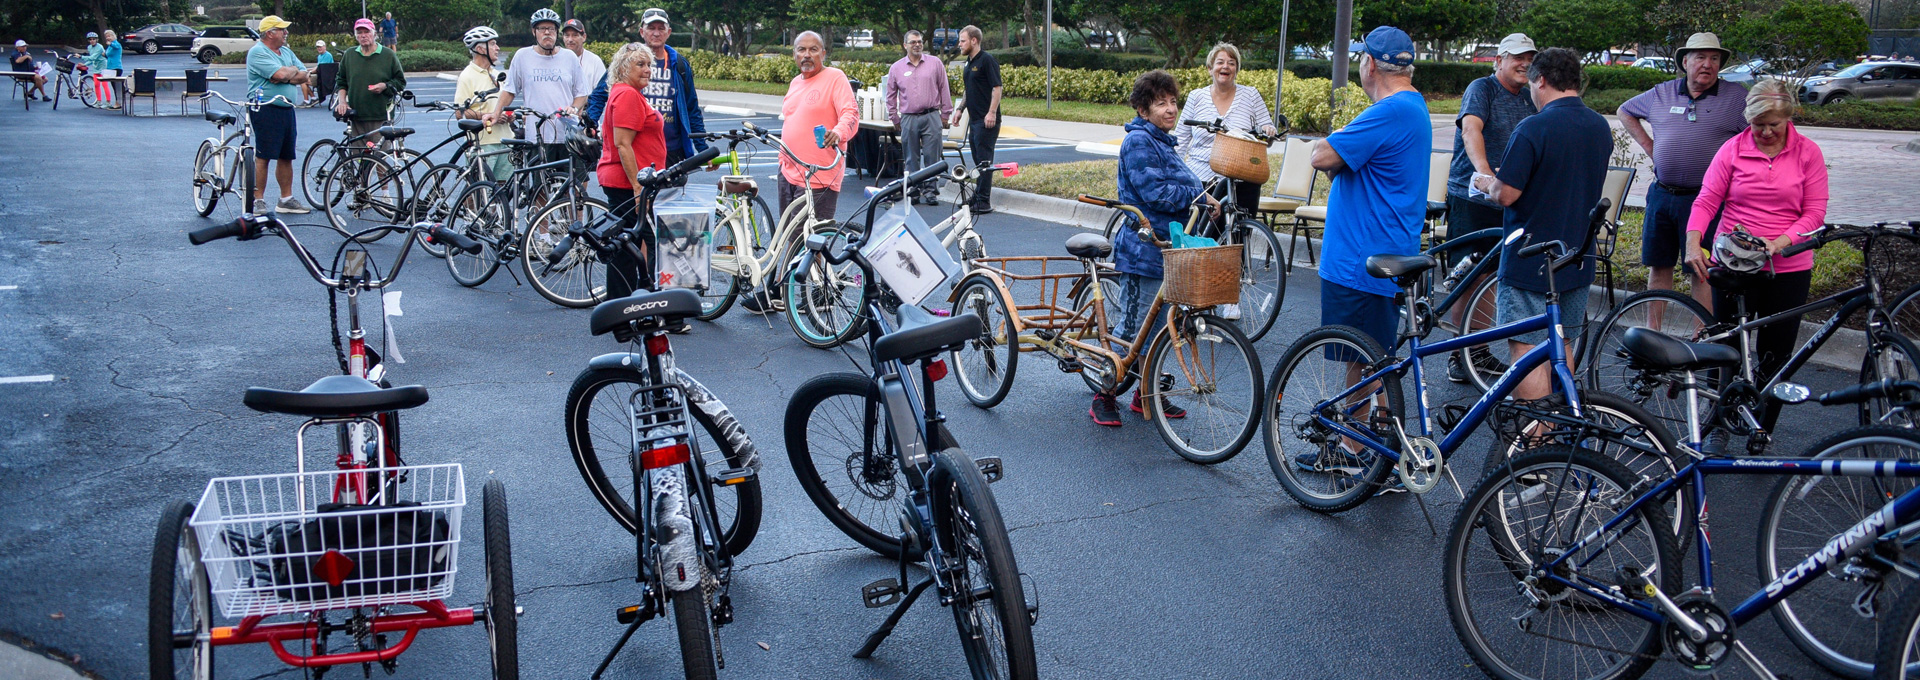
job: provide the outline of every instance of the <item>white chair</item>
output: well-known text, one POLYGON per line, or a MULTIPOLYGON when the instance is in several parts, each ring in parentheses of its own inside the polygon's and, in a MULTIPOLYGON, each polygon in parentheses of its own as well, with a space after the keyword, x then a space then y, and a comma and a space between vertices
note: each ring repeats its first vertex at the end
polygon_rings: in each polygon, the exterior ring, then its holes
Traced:
POLYGON ((1444 242, 1448 236, 1447 211, 1447 189, 1452 157, 1451 151, 1447 150, 1435 149, 1431 155, 1425 223, 1432 244, 1444 242))
MULTIPOLYGON (((1319 173, 1311 167, 1311 141, 1305 138, 1290 136, 1284 142, 1282 161, 1272 196, 1263 196, 1256 209, 1271 226, 1276 226, 1283 215, 1292 215, 1294 226, 1288 249, 1288 270, 1292 267, 1292 254, 1296 252, 1304 228, 1300 213, 1303 209, 1311 215, 1318 211, 1318 221, 1324 222, 1324 206, 1309 206, 1319 173)), ((1315 261, 1310 238, 1308 244, 1310 261, 1315 261)))

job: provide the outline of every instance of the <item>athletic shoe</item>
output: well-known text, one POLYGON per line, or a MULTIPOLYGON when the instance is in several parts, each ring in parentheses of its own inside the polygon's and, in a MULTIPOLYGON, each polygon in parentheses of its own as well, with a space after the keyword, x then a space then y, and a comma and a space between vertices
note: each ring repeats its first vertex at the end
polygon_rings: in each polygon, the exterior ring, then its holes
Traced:
POLYGON ((994 213, 994 209, 990 206, 984 205, 975 205, 970 207, 970 211, 972 215, 982 215, 994 213))
MULTIPOLYGON (((1161 396, 1161 406, 1163 414, 1170 419, 1180 419, 1186 417, 1187 411, 1167 401, 1161 396)), ((1131 403, 1130 410, 1135 413, 1145 414, 1140 392, 1136 390, 1131 403)))
POLYGON ((1404 481, 1397 473, 1390 476, 1390 480, 1382 485, 1375 495, 1383 495, 1401 493, 1407 493, 1408 489, 1405 486, 1404 481))
POLYGON ((267 214, 270 210, 268 205, 264 199, 254 199, 252 206, 252 213, 258 215, 267 214))
POLYGON ((1701 454, 1709 456, 1716 456, 1725 455, 1730 441, 1730 434, 1727 430, 1720 428, 1714 428, 1708 434, 1702 445, 1701 454))
POLYGON ((42 101, 45 102, 52 102, 53 98, 46 96, 42 95, 42 101))
POLYGON ((1465 384, 1470 381, 1464 366, 1460 361, 1458 353, 1449 353, 1447 361, 1447 377, 1449 381, 1458 384, 1465 384))
POLYGON ((769 295, 766 288, 757 288, 747 294, 741 305, 751 313, 764 315, 781 311, 784 307, 779 300, 769 295))
POLYGON ((1120 427, 1122 423, 1117 406, 1117 399, 1111 396, 1103 395, 1095 395, 1090 406, 1089 414, 1095 424, 1110 427, 1120 427))
POLYGON ((296 198, 292 196, 286 196, 281 199, 276 206, 276 211, 281 213, 296 214, 308 214, 311 210, 303 204, 296 198))

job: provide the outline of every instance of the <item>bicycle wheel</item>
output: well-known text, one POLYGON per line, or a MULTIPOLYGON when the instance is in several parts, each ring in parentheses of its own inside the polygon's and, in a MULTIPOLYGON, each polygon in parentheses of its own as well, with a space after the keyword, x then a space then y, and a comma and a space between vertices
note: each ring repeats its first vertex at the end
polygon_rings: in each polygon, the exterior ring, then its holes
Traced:
POLYGON ((991 408, 1001 403, 1009 392, 1016 372, 1020 344, 1012 305, 994 282, 984 276, 975 276, 962 281, 951 309, 952 314, 975 313, 983 321, 983 331, 979 337, 954 350, 951 354, 951 363, 963 395, 974 405, 981 408, 991 408))
POLYGON ((706 288, 699 291, 702 302, 702 313, 696 317, 703 321, 713 321, 724 315, 736 301, 742 285, 743 262, 753 257, 754 253, 751 244, 743 245, 737 242, 734 219, 744 220, 751 229, 751 218, 744 216, 724 219, 717 212, 713 224, 712 240, 713 250, 709 271, 711 277, 706 288))
POLYGON ((1211 314, 1176 313, 1176 321, 1184 341, 1176 343, 1164 327, 1150 344, 1141 386, 1141 402, 1166 444, 1189 462, 1211 465, 1229 460, 1245 447, 1258 429, 1263 386, 1260 362, 1252 345, 1236 325, 1211 314), (1185 410, 1184 416, 1169 417, 1170 407, 1185 410))
MULTIPOLYGON (((1869 569, 1869 576, 1843 576, 1837 571, 1828 577, 1807 579, 1804 586, 1770 610, 1783 632, 1801 651, 1832 672, 1851 678, 1868 678, 1872 673, 1877 641, 1884 630, 1882 617, 1862 615, 1856 607, 1863 602, 1874 611, 1885 612, 1899 592, 1915 584, 1902 570, 1920 569, 1920 561, 1903 554, 1884 556, 1874 552, 1860 565, 1869 569), (1896 556, 1901 568, 1884 560, 1896 556)), ((1915 478, 1835 476, 1792 476, 1781 479, 1768 499, 1757 541, 1759 576, 1768 583, 1793 568, 1889 501, 1920 484, 1915 478)), ((1899 427, 1854 428, 1826 438, 1808 450, 1816 459, 1891 459, 1920 460, 1920 433, 1899 427)))
POLYGON ((401 215, 406 198, 406 188, 404 180, 391 160, 378 152, 366 151, 344 158, 328 176, 322 185, 320 209, 336 231, 361 243, 371 243, 383 237, 387 230, 361 232, 375 227, 391 224, 395 217, 401 215))
MULTIPOLYGON (((1482 470, 1490 472, 1506 462, 1547 441, 1577 446, 1606 456, 1621 464, 1638 479, 1660 482, 1672 477, 1688 460, 1679 443, 1659 419, 1625 397, 1612 394, 1587 391, 1581 394, 1586 422, 1619 431, 1625 438, 1625 443, 1610 435, 1588 437, 1575 442, 1570 433, 1538 432, 1532 441, 1503 442, 1496 437, 1482 470)), ((1684 550, 1690 545, 1697 516, 1691 507, 1691 496, 1677 492, 1665 506, 1667 515, 1672 519, 1676 544, 1684 550)), ((1537 421, 1528 419, 1517 424, 1517 432, 1534 432, 1537 421)), ((1567 411, 1564 398, 1556 392, 1557 411, 1567 411)))
POLYGON ((1909 680, 1920 677, 1920 588, 1909 586, 1899 597, 1880 630, 1873 666, 1873 680, 1909 680))
MULTIPOLYGON (((453 164, 441 164, 433 167, 423 174, 413 188, 413 214, 405 221, 410 222, 427 221, 445 223, 451 212, 451 207, 464 185, 465 177, 460 167, 453 164)), ((425 233, 418 237, 420 248, 436 258, 445 258, 446 248, 444 244, 434 243, 425 233)))
MULTIPOLYGON (((1626 328, 1648 328, 1690 341, 1700 338, 1715 322, 1713 314, 1686 295, 1667 290, 1647 290, 1629 297, 1589 336, 1591 340, 1582 364, 1584 388, 1590 392, 1603 392, 1625 396, 1667 423, 1670 431, 1684 432, 1686 427, 1686 397, 1678 390, 1684 379, 1684 372, 1643 373, 1632 368, 1621 344, 1626 328)), ((1715 371, 1694 371, 1695 384, 1705 387, 1714 385, 1715 371)), ((1706 422, 1712 405, 1704 397, 1701 401, 1701 422, 1706 422)))
MULTIPOLYGON (((1105 358, 1089 352, 1078 352, 1083 368, 1079 373, 1086 385, 1096 394, 1106 393, 1121 394, 1133 386, 1135 379, 1134 370, 1118 376, 1105 358)), ((1105 317, 1109 323, 1117 326, 1124 312, 1119 302, 1121 298, 1118 276, 1109 269, 1099 277, 1099 284, 1105 317)), ((1087 309, 1090 303, 1087 298, 1092 288, 1087 279, 1083 278, 1074 283, 1069 292, 1069 309, 1076 310, 1087 309)), ((1108 344, 1108 348, 1123 356, 1128 350, 1126 346, 1108 344)), ((1088 326, 1094 325, 1097 318, 1088 312, 1088 326)), ((1102 344, 1099 339, 1089 338, 1091 344, 1102 344)), ((1126 338, 1129 343, 1134 338, 1126 338)))
POLYGON ((938 542, 948 557, 955 597, 951 606, 967 661, 974 679, 1029 679, 1038 677, 1031 629, 1032 619, 1011 544, 998 506, 984 476, 973 461, 954 455, 954 450, 933 453, 934 469, 928 480, 938 542))
POLYGON ((510 529, 503 482, 498 479, 489 479, 483 487, 483 533, 486 562, 486 624, 492 669, 492 679, 497 680, 514 680, 518 679, 517 610, 512 572, 510 529))
POLYGON ((1287 277, 1285 257, 1277 237, 1262 223, 1249 219, 1242 219, 1238 231, 1244 235, 1243 262, 1239 308, 1240 317, 1234 321, 1250 342, 1258 342, 1270 330, 1282 308, 1286 292, 1287 277))
POLYGON ((708 600, 710 596, 703 585, 686 590, 673 592, 670 597, 685 677, 689 680, 710 680, 717 677, 718 663, 715 651, 715 630, 708 600))
MULTIPOLYGON (((852 373, 830 373, 806 381, 790 398, 784 417, 784 435, 790 463, 803 490, 828 520, 857 543, 889 559, 900 559, 903 548, 898 529, 902 504, 911 491, 899 469, 892 446, 891 429, 885 421, 886 407, 866 376, 852 373)), ((917 560, 924 548, 916 547, 907 558, 917 560)))
POLYGON ((1319 415, 1392 444, 1396 441, 1390 432, 1379 432, 1372 426, 1378 416, 1397 416, 1403 412, 1401 384, 1389 378, 1358 390, 1344 402, 1321 410, 1318 405, 1336 398, 1366 372, 1350 368, 1374 365, 1386 354, 1374 339, 1348 326, 1324 326, 1308 333, 1292 343, 1267 384, 1263 422, 1264 440, 1271 469, 1287 493, 1302 506, 1319 513, 1339 513, 1356 507, 1372 497, 1394 468, 1393 461, 1347 441, 1317 419, 1319 415))
POLYGON ((79 98, 87 108, 100 108, 96 86, 98 81, 91 73, 80 78, 78 82, 79 98))
POLYGON ((237 150, 217 143, 212 140, 204 140, 196 153, 193 181, 194 203, 199 216, 206 217, 214 210, 225 190, 225 171, 231 167, 238 154, 237 150))
MULTIPOLYGON (((792 272, 785 283, 786 319, 797 336, 809 346, 825 349, 838 346, 860 335, 866 328, 860 315, 864 305, 864 276, 857 265, 850 260, 836 266, 822 257, 814 257, 808 267, 792 272)), ((823 225, 813 233, 828 233, 835 227, 823 225)))
MULTIPOLYGON (((1508 340, 1495 340, 1489 342, 1456 350, 1450 358, 1462 366, 1470 384, 1478 391, 1483 393, 1506 372, 1512 361, 1511 347, 1508 340)), ((1461 314, 1459 335, 1463 336, 1497 327, 1497 297, 1499 286, 1497 274, 1489 272, 1476 282, 1471 292, 1457 303, 1465 305, 1461 314)))
MULTIPOLYGON (((1862 360, 1862 366, 1859 376, 1861 384, 1882 380, 1894 380, 1911 381, 1920 379, 1920 352, 1909 339, 1892 330, 1883 330, 1875 334, 1862 360)), ((1893 425, 1912 428, 1916 423, 1916 415, 1903 410, 1895 411, 1895 404, 1885 399, 1870 399, 1858 405, 1860 425, 1893 425)))
MULTIPOLYGON (((1133 220, 1130 213, 1116 209, 1112 213, 1102 230, 1102 234, 1109 244, 1116 243, 1120 231, 1123 225, 1131 224, 1133 220)), ((1097 262, 1110 263, 1112 259, 1111 251, 1107 256, 1094 260, 1097 262)))
POLYGON ((590 307, 606 299, 606 267, 595 250, 583 240, 574 240, 557 264, 549 259, 557 243, 567 237, 569 228, 573 223, 590 224, 608 214, 608 207, 601 201, 583 198, 571 201, 557 200, 535 214, 525 230, 521 249, 523 268, 534 288, 548 300, 564 307, 579 308, 590 307))
POLYGON ((491 182, 473 183, 455 199, 446 226, 455 232, 479 242, 482 246, 479 252, 449 251, 446 260, 451 276, 463 286, 472 287, 480 285, 487 281, 502 264, 502 253, 515 235, 510 224, 511 218, 505 197, 501 196, 491 182))
POLYGON ((311 145, 302 160, 300 182, 302 194, 308 205, 317 207, 321 203, 322 190, 328 178, 341 160, 341 149, 337 141, 323 138, 311 145))
POLYGON ((191 503, 176 500, 163 511, 155 536, 150 583, 148 638, 150 677, 156 679, 181 679, 209 680, 213 676, 214 650, 211 641, 213 614, 208 572, 202 562, 196 534, 188 523, 194 509, 191 503))
MULTIPOLYGON (((632 439, 630 404, 635 392, 644 386, 640 373, 621 368, 587 370, 575 379, 566 399, 567 438, 576 466, 597 500, 626 532, 635 532, 637 523, 629 498, 634 489, 631 459, 632 439)), ((756 537, 762 514, 762 492, 758 477, 730 486, 710 485, 721 527, 721 539, 729 555, 740 555, 756 537)), ((697 404, 688 408, 698 425, 692 444, 697 446, 710 480, 718 471, 757 466, 754 453, 736 446, 728 431, 738 432, 740 441, 747 441, 737 421, 722 424, 697 404)))
POLYGON ((1552 445, 1515 458, 1488 475, 1466 496, 1451 526, 1444 553, 1444 597, 1455 632, 1477 666, 1489 676, 1509 680, 1613 679, 1639 677, 1655 660, 1661 646, 1662 628, 1564 584, 1560 579, 1611 582, 1624 568, 1650 574, 1663 593, 1679 594, 1684 566, 1662 510, 1650 503, 1634 511, 1636 516, 1612 528, 1550 573, 1544 565, 1567 552, 1573 541, 1598 531, 1631 496, 1636 477, 1608 457, 1562 445, 1552 445))

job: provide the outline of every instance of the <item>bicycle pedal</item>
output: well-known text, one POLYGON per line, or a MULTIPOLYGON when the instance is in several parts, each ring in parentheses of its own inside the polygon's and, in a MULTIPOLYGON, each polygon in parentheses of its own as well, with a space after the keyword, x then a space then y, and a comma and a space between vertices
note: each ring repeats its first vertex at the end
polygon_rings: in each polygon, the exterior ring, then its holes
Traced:
POLYGON ((757 473, 752 468, 732 468, 715 473, 712 478, 712 482, 719 486, 733 486, 756 478, 757 473))
POLYGON ((989 456, 974 457, 974 461, 989 484, 1000 481, 1004 476, 1002 460, 999 456, 989 456))
POLYGON ((1085 368, 1084 364, 1074 357, 1065 357, 1057 359, 1057 366, 1061 372, 1070 374, 1082 372, 1085 368))
POLYGON ((621 624, 631 624, 637 620, 643 621, 650 620, 658 615, 650 598, 639 605, 623 607, 616 611, 616 621, 621 624))
POLYGON ((887 578, 872 583, 862 587, 861 592, 863 603, 868 608, 881 608, 897 604, 906 590, 897 579, 887 578))

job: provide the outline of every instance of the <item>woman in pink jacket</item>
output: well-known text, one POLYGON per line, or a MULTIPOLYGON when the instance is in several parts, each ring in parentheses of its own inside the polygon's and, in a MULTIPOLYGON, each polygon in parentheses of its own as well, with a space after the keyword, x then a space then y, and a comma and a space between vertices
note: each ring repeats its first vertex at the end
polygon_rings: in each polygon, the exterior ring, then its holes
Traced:
MULTIPOLYGON (((1829 196, 1828 175, 1821 149, 1811 140, 1797 132, 1791 121, 1796 100, 1784 81, 1769 78, 1750 90, 1744 114, 1751 127, 1727 141, 1715 154, 1692 209, 1687 236, 1687 260, 1698 276, 1697 281, 1705 280, 1710 254, 1703 249, 1709 226, 1718 212, 1722 229, 1743 229, 1764 240, 1772 257, 1769 268, 1776 274, 1770 279, 1755 276, 1737 293, 1715 290, 1715 315, 1724 322, 1732 319, 1736 294, 1745 296, 1746 310, 1756 318, 1790 309, 1807 302, 1815 253, 1809 252, 1781 258, 1779 250, 1807 239, 1803 234, 1820 228, 1826 215, 1829 196)), ((1759 375, 1770 376, 1783 366, 1795 348, 1799 323, 1782 321, 1759 330, 1754 348, 1759 375)), ((1778 415, 1778 402, 1769 402, 1762 424, 1771 430, 1778 415)))

